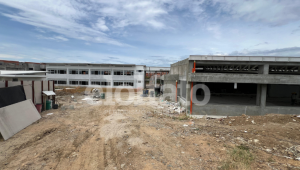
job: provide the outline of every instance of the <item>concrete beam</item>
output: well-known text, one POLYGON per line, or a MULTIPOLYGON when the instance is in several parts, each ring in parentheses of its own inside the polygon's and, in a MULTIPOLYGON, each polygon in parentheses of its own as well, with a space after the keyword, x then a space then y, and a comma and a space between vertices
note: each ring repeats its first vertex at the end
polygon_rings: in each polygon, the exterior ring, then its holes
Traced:
POLYGON ((198 82, 213 82, 234 83, 244 83, 265 84, 300 84, 300 76, 298 75, 279 75, 271 74, 273 75, 267 74, 235 74, 215 73, 189 73, 189 75, 187 81, 198 82))
POLYGON ((205 55, 190 55, 189 58, 189 60, 199 60, 206 61, 204 60, 211 61, 248 61, 252 62, 256 61, 261 62, 295 62, 299 63, 300 61, 300 57, 291 57, 267 56, 223 56, 205 55))
MULTIPOLYGON (((200 60, 196 60, 196 64, 207 65, 217 65, 215 64, 222 65, 260 65, 267 64, 272 65, 289 66, 295 66, 300 64, 296 62, 279 62, 281 61, 275 62, 269 62, 249 61, 210 61, 200 60)), ((192 61, 194 60, 189 60, 192 61)))
POLYGON ((179 74, 167 74, 163 76, 163 80, 161 77, 162 80, 167 81, 174 81, 179 80, 179 74))

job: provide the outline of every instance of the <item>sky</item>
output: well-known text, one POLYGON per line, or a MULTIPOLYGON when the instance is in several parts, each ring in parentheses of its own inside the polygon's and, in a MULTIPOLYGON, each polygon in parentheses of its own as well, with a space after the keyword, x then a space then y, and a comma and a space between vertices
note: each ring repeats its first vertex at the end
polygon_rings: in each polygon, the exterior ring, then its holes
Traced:
POLYGON ((189 55, 224 55, 247 56, 281 56, 300 57, 300 0, 0 0, 0 60, 9 60, 33 62, 109 63, 118 64, 134 64, 152 66, 166 66, 189 57, 189 55))

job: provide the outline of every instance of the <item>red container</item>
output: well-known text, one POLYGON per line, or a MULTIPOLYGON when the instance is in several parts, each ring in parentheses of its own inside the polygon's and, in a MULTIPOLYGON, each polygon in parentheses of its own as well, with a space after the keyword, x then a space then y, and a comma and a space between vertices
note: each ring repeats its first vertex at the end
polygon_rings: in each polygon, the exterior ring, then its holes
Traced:
POLYGON ((42 104, 36 104, 35 106, 38 112, 41 113, 42 108, 42 104))

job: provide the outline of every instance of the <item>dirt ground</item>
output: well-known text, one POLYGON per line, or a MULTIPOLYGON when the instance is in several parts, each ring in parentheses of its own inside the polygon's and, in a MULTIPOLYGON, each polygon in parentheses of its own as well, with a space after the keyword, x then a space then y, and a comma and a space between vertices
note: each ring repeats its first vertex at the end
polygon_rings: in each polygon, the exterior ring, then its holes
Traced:
POLYGON ((104 169, 108 170, 121 169, 146 169, 254 169, 300 169, 300 161, 296 159, 300 157, 300 118, 295 115, 277 115, 273 114, 262 116, 242 116, 219 119, 202 118, 198 119, 192 119, 186 116, 172 111, 174 103, 163 101, 159 98, 141 97, 138 91, 135 97, 128 98, 127 93, 121 93, 121 100, 115 100, 112 94, 106 94, 106 103, 101 104, 102 100, 97 101, 89 100, 81 100, 87 96, 75 94, 73 100, 69 94, 58 96, 57 100, 62 106, 58 109, 43 112, 40 120, 24 129, 6 141, 0 138, 0 169, 83 169, 104 169), (129 102, 129 105, 124 105, 124 102, 129 102), (115 101, 115 104, 107 101, 115 101))

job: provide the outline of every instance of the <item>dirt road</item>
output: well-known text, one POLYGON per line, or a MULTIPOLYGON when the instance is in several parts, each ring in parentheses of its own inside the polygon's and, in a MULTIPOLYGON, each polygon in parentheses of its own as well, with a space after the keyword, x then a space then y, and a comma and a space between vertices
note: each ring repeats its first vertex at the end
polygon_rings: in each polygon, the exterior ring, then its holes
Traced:
POLYGON ((255 117, 243 116, 220 119, 196 119, 192 120, 182 114, 170 114, 168 108, 172 107, 166 102, 158 101, 148 101, 137 96, 138 103, 123 106, 119 104, 113 105, 105 105, 89 104, 81 100, 84 96, 76 96, 76 101, 71 101, 69 96, 61 97, 61 103, 65 104, 60 109, 43 112, 42 117, 39 121, 29 126, 6 141, 0 138, 0 169, 103 169, 198 169, 300 169, 300 161, 296 160, 298 154, 300 155, 300 134, 300 118, 289 115, 271 115, 255 117))

